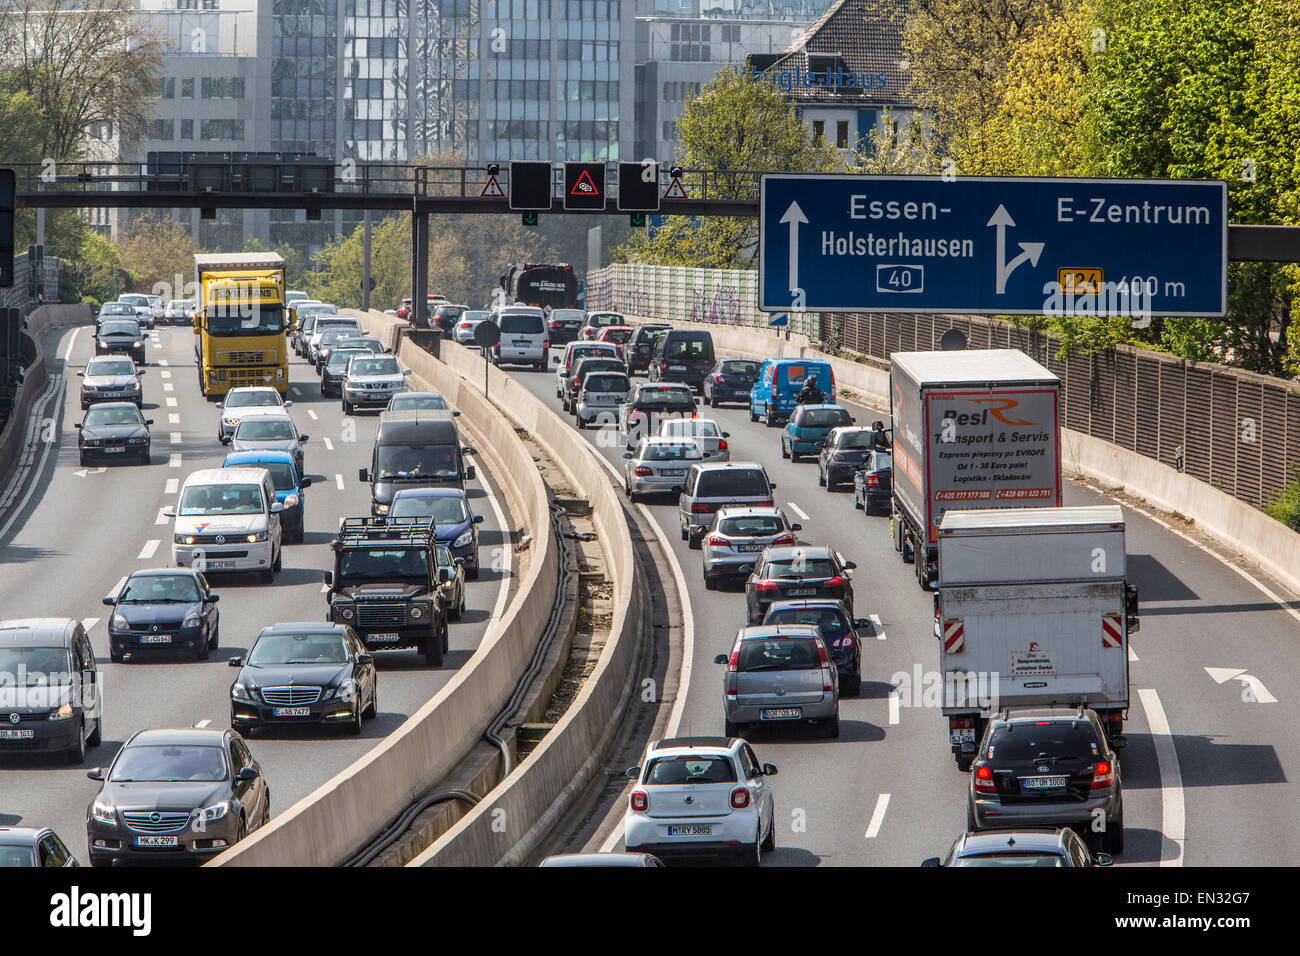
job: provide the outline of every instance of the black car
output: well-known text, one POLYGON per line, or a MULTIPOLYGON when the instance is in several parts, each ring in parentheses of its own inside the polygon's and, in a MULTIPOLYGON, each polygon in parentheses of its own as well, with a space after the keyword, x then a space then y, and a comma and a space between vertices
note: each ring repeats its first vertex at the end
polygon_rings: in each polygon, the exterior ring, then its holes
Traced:
POLYGON ((853 586, 849 572, 857 567, 853 561, 843 561, 837 552, 826 546, 784 546, 767 548, 746 582, 747 623, 752 626, 761 624, 770 603, 797 598, 830 598, 842 601, 851 618, 853 614, 853 586))
POLYGON ((832 492, 839 484, 853 481, 854 475, 864 464, 872 451, 889 447, 886 433, 882 430, 860 426, 842 426, 833 429, 828 433, 818 454, 818 483, 832 492))
POLYGON ((873 451, 861 467, 854 473, 854 483, 855 507, 864 509, 867 514, 877 513, 888 514, 890 509, 892 493, 892 453, 887 451, 873 451))
POLYGON ((90 770, 87 776, 104 784, 87 809, 87 841, 92 867, 122 863, 146 863, 169 865, 206 862, 266 823, 270 815, 270 788, 244 739, 233 729, 205 728, 142 730, 132 735, 117 753, 109 767, 90 770))
POLYGON ((347 362, 356 355, 368 355, 373 354, 366 349, 360 348, 339 347, 331 349, 329 359, 324 365, 321 372, 321 393, 322 397, 340 398, 342 394, 342 385, 346 376, 347 362))
POLYGON ((673 384, 641 384, 636 387, 628 402, 619 407, 619 426, 626 450, 632 449, 639 440, 657 435, 660 423, 665 417, 695 417, 698 401, 685 386, 673 384))
POLYGON ((1113 858, 1107 853, 1093 854, 1082 839, 1069 828, 1026 830, 994 830, 965 833, 955 841, 945 858, 932 857, 922 862, 922 867, 967 867, 1008 868, 1026 867, 1077 868, 1113 865, 1113 858))
POLYGON ((149 464, 151 447, 149 427, 154 420, 143 418, 139 408, 132 402, 106 402, 93 405, 86 411, 82 422, 77 423, 79 460, 82 467, 102 462, 113 462, 133 459, 144 464, 149 464))
POLYGON ((377 714, 377 673, 372 655, 365 649, 350 626, 320 622, 278 623, 262 630, 246 657, 231 658, 229 666, 241 668, 231 688, 231 727, 247 734, 264 726, 314 724, 342 727, 349 734, 360 735, 363 721, 377 714))
POLYGON ((791 601, 779 601, 769 604, 762 625, 813 624, 821 630, 840 678, 840 691, 843 696, 857 696, 860 691, 862 642, 857 628, 869 626, 867 619, 854 619, 840 601, 829 599, 799 599, 791 601))
POLYGON ((104 597, 103 604, 115 609, 109 620, 110 660, 115 663, 136 659, 153 652, 189 651, 199 660, 206 660, 219 643, 219 595, 213 592, 204 576, 196 570, 181 568, 162 568, 134 572, 128 577, 118 594, 104 597))
POLYGON ((735 402, 748 405, 750 390, 756 381, 761 362, 747 359, 726 359, 717 362, 708 372, 704 380, 702 396, 709 405, 715 408, 725 402, 735 402))
POLYGON ((19 868, 34 867, 78 867, 78 863, 63 841, 49 828, 37 827, 0 827, 0 869, 15 867, 19 868))
POLYGON ((657 338, 648 370, 648 379, 653 382, 682 382, 701 392, 708 371, 715 365, 716 359, 711 332, 673 328, 657 338))
POLYGON ((585 312, 580 309, 561 309, 550 309, 547 314, 547 328, 548 338, 552 346, 561 346, 578 339, 585 317, 585 312))
POLYGON ((0 684, 0 712, 7 716, 0 724, 0 754, 13 752, 34 753, 62 753, 69 763, 82 764, 88 747, 100 746, 102 735, 101 687, 94 651, 82 623, 70 618, 0 619, 0 673, 8 678, 0 684))
POLYGON ((119 353, 128 355, 138 364, 146 364, 146 354, 143 333, 138 321, 126 319, 108 319, 101 323, 96 334, 95 347, 95 354, 119 353))
POLYGON ((433 319, 434 325, 448 335, 468 309, 466 305, 440 305, 434 310, 433 319))
POLYGON ((620 360, 611 356, 596 355, 580 358, 574 365, 572 374, 567 380, 562 402, 565 411, 572 412, 574 403, 583 386, 584 381, 589 374, 602 371, 623 373, 624 367, 620 360))
POLYGON ((646 323, 635 327, 633 333, 623 347, 623 355, 626 367, 626 372, 629 376, 648 369, 653 352, 656 340, 673 326, 665 324, 646 323))

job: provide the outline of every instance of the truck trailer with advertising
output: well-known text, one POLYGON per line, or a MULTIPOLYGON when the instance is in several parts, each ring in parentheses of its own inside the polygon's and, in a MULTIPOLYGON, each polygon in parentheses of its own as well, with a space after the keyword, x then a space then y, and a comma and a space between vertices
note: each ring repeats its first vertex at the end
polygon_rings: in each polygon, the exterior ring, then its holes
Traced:
POLYGON ((196 254, 195 258, 195 286, 198 298, 194 321, 196 360, 201 391, 208 399, 225 395, 231 388, 243 386, 270 386, 284 395, 288 388, 284 259, 276 253, 196 254))
POLYGON ((578 281, 571 266, 567 264, 524 264, 511 266, 505 275, 501 277, 501 287, 504 293, 506 305, 517 304, 556 309, 575 308, 578 300, 578 281))
POLYGON ((1059 377, 1017 349, 894 352, 890 377, 893 447, 891 530, 894 545, 907 563, 915 563, 918 583, 927 590, 933 590, 938 542, 937 531, 944 514, 952 510, 1057 506, 1061 505, 1059 395, 1059 377))

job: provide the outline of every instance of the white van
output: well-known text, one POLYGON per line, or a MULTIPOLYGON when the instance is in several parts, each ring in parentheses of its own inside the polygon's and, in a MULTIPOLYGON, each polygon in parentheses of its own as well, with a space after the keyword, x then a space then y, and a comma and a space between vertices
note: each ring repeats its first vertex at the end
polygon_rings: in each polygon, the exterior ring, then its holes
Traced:
POLYGON ((500 341, 492 348, 491 357, 495 364, 514 364, 531 365, 542 371, 546 371, 549 340, 544 313, 541 308, 526 306, 506 306, 494 311, 492 320, 500 330, 500 341))
POLYGON ((191 567, 204 572, 259 571, 263 582, 270 583, 281 567, 282 528, 280 514, 284 507, 278 502, 269 470, 258 466, 198 470, 190 474, 182 486, 176 506, 163 514, 174 519, 172 555, 176 566, 191 567))

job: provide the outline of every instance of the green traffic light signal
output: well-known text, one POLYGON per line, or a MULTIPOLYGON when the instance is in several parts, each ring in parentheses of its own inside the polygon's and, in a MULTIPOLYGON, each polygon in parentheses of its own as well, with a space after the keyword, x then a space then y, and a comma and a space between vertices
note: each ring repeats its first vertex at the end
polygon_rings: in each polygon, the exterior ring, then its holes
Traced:
POLYGON ((527 226, 538 226, 538 213, 534 211, 526 211, 521 214, 522 225, 527 226))
POLYGON ((638 213, 630 213, 630 226, 634 228, 645 228, 647 225, 647 217, 645 213, 638 213))

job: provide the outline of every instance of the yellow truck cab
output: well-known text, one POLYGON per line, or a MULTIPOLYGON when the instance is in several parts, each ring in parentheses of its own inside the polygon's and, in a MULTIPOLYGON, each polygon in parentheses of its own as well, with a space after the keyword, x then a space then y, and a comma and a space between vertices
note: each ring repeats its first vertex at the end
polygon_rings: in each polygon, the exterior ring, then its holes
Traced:
POLYGON ((246 386, 270 386, 284 396, 288 387, 288 373, 286 331, 290 331, 284 302, 285 282, 283 258, 275 253, 195 255, 195 286, 199 293, 194 322, 196 361, 201 391, 208 398, 224 396, 231 388, 246 386))

